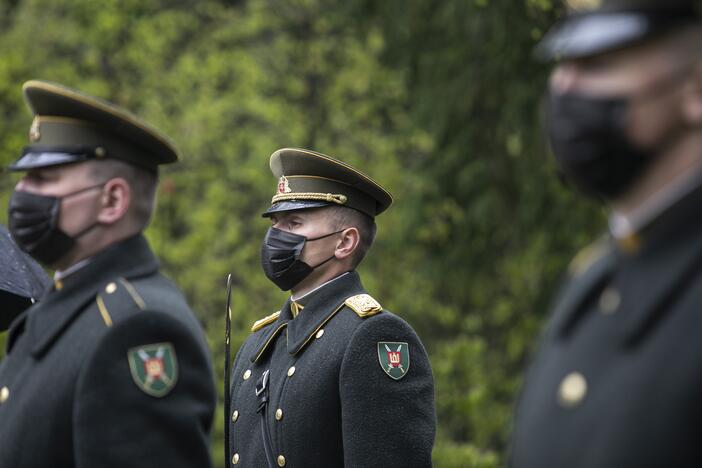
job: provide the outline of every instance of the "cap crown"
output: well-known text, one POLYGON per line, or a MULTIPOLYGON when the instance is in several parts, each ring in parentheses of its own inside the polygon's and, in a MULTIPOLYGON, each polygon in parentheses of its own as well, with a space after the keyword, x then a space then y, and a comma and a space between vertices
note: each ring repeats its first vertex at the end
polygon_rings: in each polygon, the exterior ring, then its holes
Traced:
POLYGON ((35 117, 29 132, 29 146, 25 151, 25 155, 9 168, 19 170, 69 163, 95 158, 113 158, 154 170, 158 165, 174 162, 178 159, 177 150, 168 138, 129 112, 110 103, 57 84, 38 80, 25 82, 23 89, 25 101, 35 117))
POLYGON ((284 148, 273 153, 270 159, 270 167, 273 174, 277 179, 276 192, 271 201, 272 207, 263 215, 266 216, 278 211, 286 211, 332 205, 346 206, 362 212, 373 218, 392 204, 392 195, 366 174, 339 160, 323 154, 304 149, 284 148))
POLYGON ((700 0, 564 0, 567 12, 566 16, 551 29, 535 49, 535 55, 541 60, 553 60, 574 59, 594 55, 629 46, 647 38, 673 30, 684 24, 700 20, 700 0))
POLYGON ((697 0, 671 0, 667 1, 655 0, 563 0, 569 12, 576 13, 599 12, 622 12, 645 11, 660 12, 671 11, 695 8, 699 1, 697 0))

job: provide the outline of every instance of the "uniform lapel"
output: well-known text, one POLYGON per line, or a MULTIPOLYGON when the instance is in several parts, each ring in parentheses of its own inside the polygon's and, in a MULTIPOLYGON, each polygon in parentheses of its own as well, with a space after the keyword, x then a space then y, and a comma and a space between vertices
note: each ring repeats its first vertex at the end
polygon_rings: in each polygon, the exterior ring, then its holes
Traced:
POLYGON ((697 214, 702 198, 702 186, 700 186, 644 227, 637 235, 640 239, 640 247, 634 252, 623 253, 611 247, 581 275, 573 279, 556 303, 551 330, 560 338, 566 337, 577 325, 580 318, 598 304, 588 306, 592 298, 606 286, 617 292, 620 298, 616 318, 611 324, 618 328, 622 346, 632 346, 668 314, 674 313, 674 301, 680 297, 689 283, 697 278, 702 271, 702 222, 697 214))
POLYGON ((683 292, 692 281, 696 280, 702 271, 702 223, 688 222, 678 231, 678 235, 657 239, 656 245, 643 251, 640 255, 627 260, 623 263, 621 272, 617 276, 615 287, 621 290, 623 317, 618 321, 625 345, 632 345, 642 338, 652 327, 668 313, 673 313, 674 301, 682 296, 683 292))
POLYGON ((298 316, 288 324, 287 334, 288 334, 287 347, 289 354, 297 354, 319 329, 339 311, 348 297, 365 292, 361 283, 359 276, 354 270, 336 279, 313 293, 298 316))
POLYGON ((281 313, 276 321, 266 327, 262 332, 249 358, 252 363, 257 362, 267 349, 269 345, 273 342, 275 337, 285 328, 292 318, 292 315, 290 305, 291 302, 289 298, 281 309, 281 313))
POLYGON ((612 247, 608 247, 602 251, 602 255, 588 268, 581 274, 571 280, 555 303, 552 325, 552 329, 559 338, 565 338, 574 327, 585 310, 585 302, 608 280, 615 268, 617 256, 612 247))
POLYGON ((9 330, 8 333, 6 349, 6 353, 9 354, 18 337, 24 332, 26 324, 28 310, 26 310, 13 321, 9 330))
POLYGON ((158 262, 151 251, 145 238, 139 235, 112 246, 94 256, 88 264, 65 279, 61 290, 54 289, 27 312, 27 329, 32 345, 32 354, 37 357, 44 353, 85 307, 88 303, 94 299, 98 291, 109 280, 121 277, 130 278, 152 273, 158 270, 158 262))
POLYGON ((364 292, 359 276, 356 272, 352 271, 337 278, 313 293, 307 299, 303 310, 293 319, 291 308, 291 302, 289 298, 281 309, 281 313, 278 319, 265 329, 259 338, 249 358, 252 363, 259 360, 274 341, 276 337, 285 328, 287 335, 287 349, 290 354, 295 354, 300 351, 316 332, 341 309, 345 300, 349 297, 364 292))

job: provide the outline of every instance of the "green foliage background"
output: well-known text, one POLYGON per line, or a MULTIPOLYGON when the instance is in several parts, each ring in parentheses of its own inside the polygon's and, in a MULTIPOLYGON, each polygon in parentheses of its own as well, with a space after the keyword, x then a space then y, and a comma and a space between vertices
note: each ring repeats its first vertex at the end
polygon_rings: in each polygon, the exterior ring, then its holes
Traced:
MULTIPOLYGON (((276 187, 267 165, 269 155, 281 146, 306 147, 339 157, 369 173, 395 194, 396 204, 378 219, 380 236, 360 270, 368 290, 386 307, 402 315, 416 328, 428 349, 435 374, 439 430, 434 455, 436 467, 498 467, 504 462, 512 408, 522 373, 557 282, 570 257, 602 227, 602 213, 561 186, 541 139, 539 104, 548 68, 531 60, 531 49, 561 11, 551 0, 220 0, 0 0, 0 164, 8 165, 25 145, 31 118, 22 101, 20 83, 31 78, 54 80, 123 105, 172 136, 184 153, 181 163, 162 171, 158 213, 147 234, 168 275, 181 286, 206 329, 219 377, 223 373, 224 278, 234 273, 234 349, 246 338, 251 322, 276 310, 285 298, 260 272, 258 251, 267 223, 260 217, 276 187)), ((213 436, 214 462, 222 464, 222 419, 220 411, 213 436)), ((16 178, 6 173, 0 180, 0 204, 5 207, 16 178)))

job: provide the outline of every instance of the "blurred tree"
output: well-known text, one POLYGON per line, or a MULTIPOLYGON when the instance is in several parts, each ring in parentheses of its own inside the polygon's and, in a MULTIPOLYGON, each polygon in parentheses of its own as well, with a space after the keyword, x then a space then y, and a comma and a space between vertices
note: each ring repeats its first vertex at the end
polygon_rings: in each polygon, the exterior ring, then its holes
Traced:
POLYGON ((384 255, 397 259, 383 277, 396 277, 398 286, 387 293, 422 331, 430 351, 437 381, 437 402, 440 430, 434 457, 440 467, 499 466, 505 450, 512 406, 532 343, 546 312, 556 282, 573 252, 589 241, 604 219, 598 208, 577 198, 559 182, 541 137, 539 109, 547 68, 533 61, 531 51, 558 12, 550 0, 411 0, 378 2, 358 0, 349 4, 350 15, 356 19, 362 36, 374 29, 382 29, 385 39, 383 62, 402 72, 408 94, 408 109, 416 125, 431 133, 432 151, 406 162, 416 180, 412 190, 403 194, 396 212, 405 222, 395 242, 383 247, 384 255))

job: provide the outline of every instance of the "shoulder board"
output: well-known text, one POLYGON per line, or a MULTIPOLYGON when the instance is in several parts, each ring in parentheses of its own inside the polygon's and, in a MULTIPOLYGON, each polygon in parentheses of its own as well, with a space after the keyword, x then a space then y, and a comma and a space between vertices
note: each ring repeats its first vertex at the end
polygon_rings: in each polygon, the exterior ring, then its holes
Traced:
POLYGON ((605 255, 610 250, 610 244, 607 238, 603 237, 581 250, 574 258, 569 265, 568 270, 572 276, 577 276, 588 270, 594 263, 605 255))
POLYGON ((122 319, 136 312, 146 309, 146 305, 143 299, 134 286, 134 285, 124 278, 119 278, 106 283, 97 294, 95 299, 97 307, 103 321, 107 327, 111 327, 114 322, 122 319))
POLYGON ((280 314, 280 310, 274 313, 259 320, 255 322, 251 328, 251 332, 255 332, 277 320, 280 314))
POLYGON ((360 294, 348 298, 345 302, 345 305, 352 309, 359 317, 364 318, 375 315, 383 310, 380 304, 368 294, 360 294))

